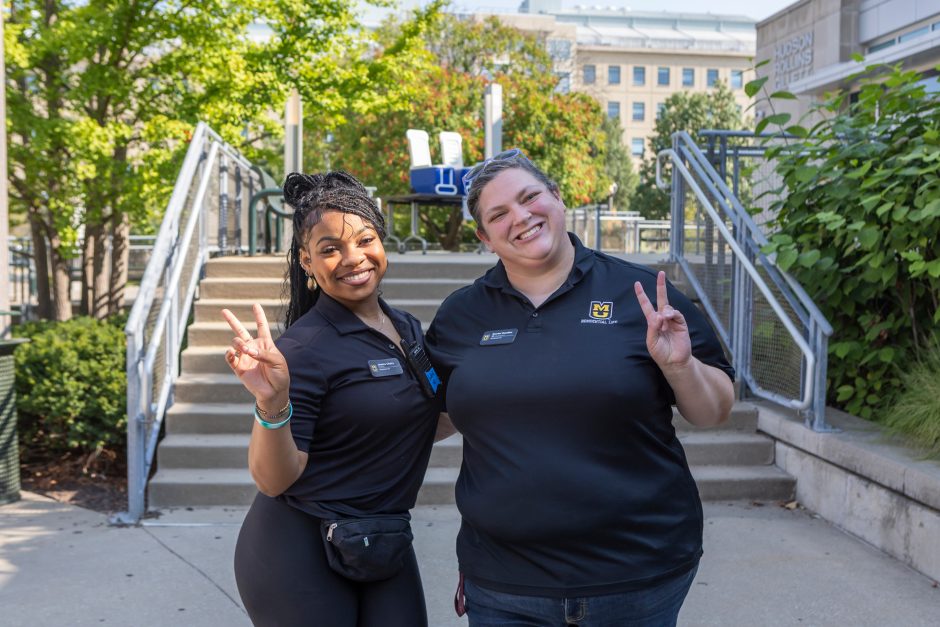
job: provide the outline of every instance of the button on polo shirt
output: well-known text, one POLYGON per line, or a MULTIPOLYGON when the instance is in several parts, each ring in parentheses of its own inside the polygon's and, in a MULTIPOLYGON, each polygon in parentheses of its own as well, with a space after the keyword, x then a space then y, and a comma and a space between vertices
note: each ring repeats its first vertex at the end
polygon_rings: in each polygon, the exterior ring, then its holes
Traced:
MULTIPOLYGON (((426 336, 431 357, 446 386, 446 410, 464 438, 462 464, 455 497, 463 520, 456 547, 462 573, 479 585, 508 593, 563 597, 607 594, 643 587, 651 582, 692 569, 701 555, 702 513, 696 487, 671 422, 674 394, 648 352, 645 341, 647 325, 632 286, 637 279, 655 304, 656 275, 652 270, 587 249, 571 234, 575 250, 574 265, 565 283, 538 308, 511 286, 500 262, 475 283, 454 293, 444 302, 426 336), (490 344, 481 339, 492 331, 516 332, 512 342, 490 344)), ((708 322, 685 296, 668 285, 669 302, 687 318, 695 357, 734 375, 708 322)))
MULTIPOLYGON (((427 465, 440 410, 440 400, 427 398, 401 352, 385 336, 367 326, 342 305, 322 292, 314 307, 288 328, 275 342, 287 361, 291 378, 290 395, 295 411, 289 426, 297 448, 310 454, 302 476, 280 497, 293 506, 321 518, 366 516, 387 513, 401 513, 413 508, 427 465)), ((420 324, 413 316, 389 307, 380 299, 380 306, 403 339, 422 342, 420 324)))

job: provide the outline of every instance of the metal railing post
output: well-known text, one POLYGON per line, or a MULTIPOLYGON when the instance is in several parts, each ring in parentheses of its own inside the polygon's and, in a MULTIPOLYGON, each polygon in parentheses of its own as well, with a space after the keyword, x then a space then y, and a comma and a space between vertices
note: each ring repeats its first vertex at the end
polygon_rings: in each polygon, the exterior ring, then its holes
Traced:
POLYGON ((601 205, 596 203, 595 208, 595 246, 594 246, 597 251, 602 251, 601 236, 601 205))
POLYGON ((235 219, 234 248, 237 254, 241 253, 242 239, 242 228, 241 223, 242 211, 244 202, 242 186, 242 167, 236 164, 235 175, 235 196, 234 207, 235 219))
POLYGON ((225 255, 227 246, 228 222, 228 207, 229 203, 228 184, 228 158, 223 154, 219 160, 219 206, 218 229, 218 246, 220 255, 225 255))

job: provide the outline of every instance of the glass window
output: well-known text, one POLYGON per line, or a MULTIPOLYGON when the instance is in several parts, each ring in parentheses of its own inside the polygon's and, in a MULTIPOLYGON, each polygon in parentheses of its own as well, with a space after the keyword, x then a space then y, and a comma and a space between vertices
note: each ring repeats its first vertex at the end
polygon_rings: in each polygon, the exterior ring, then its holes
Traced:
POLYGON ((607 109, 608 117, 612 119, 620 119, 620 102, 616 101, 609 101, 607 105, 607 109))
POLYGON ((634 102, 632 106, 632 121, 644 121, 645 117, 645 102, 634 102))
POLYGON ((657 73, 657 85, 662 86, 668 86, 670 83, 670 67, 659 67, 657 73))
POLYGON ((610 65, 608 68, 608 83, 612 85, 615 84, 620 84, 621 80, 621 76, 620 71, 621 69, 619 65, 610 65))
POLYGON ((665 108, 665 104, 661 102, 657 103, 656 110, 656 119, 659 119, 662 115, 665 108))
POLYGON ((642 157, 644 152, 644 145, 645 141, 641 138, 633 138, 631 142, 631 154, 636 157, 642 157))
POLYGON ((645 85, 645 67, 641 66, 634 66, 633 71, 633 86, 641 86, 645 85))
POLYGON ((594 84, 596 80, 596 65, 583 65, 583 80, 584 84, 594 84))
POLYGON ((743 70, 732 70, 730 80, 731 88, 736 89, 743 89, 743 70))
POLYGON ((924 26, 915 30, 899 36, 898 38, 898 42, 901 43, 911 40, 926 34, 930 31, 930 26, 924 26))
POLYGON ((566 94, 570 92, 570 72, 560 72, 556 74, 558 81, 555 88, 556 93, 566 94))
POLYGON ((572 42, 570 40, 560 39, 551 39, 547 41, 547 46, 549 54, 554 60, 565 60, 570 59, 571 55, 572 42))
POLYGON ((895 45, 896 41, 895 39, 890 39, 890 40, 873 45, 868 48, 868 53, 873 53, 887 48, 895 45))
POLYGON ((694 87, 695 73, 694 68, 683 68, 682 73, 682 83, 683 87, 694 87))
POLYGON ((718 81, 719 77, 718 69, 708 69, 706 79, 706 87, 714 87, 718 81))

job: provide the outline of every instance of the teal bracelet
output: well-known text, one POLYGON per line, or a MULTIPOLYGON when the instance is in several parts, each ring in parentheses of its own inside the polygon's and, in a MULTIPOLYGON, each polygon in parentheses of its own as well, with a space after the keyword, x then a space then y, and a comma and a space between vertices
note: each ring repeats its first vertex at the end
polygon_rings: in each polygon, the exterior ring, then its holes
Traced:
POLYGON ((288 416, 283 420, 279 422, 269 422, 262 418, 258 410, 257 404, 255 405, 254 416, 257 423, 262 427, 266 429, 273 430, 278 429, 286 425, 291 419, 293 411, 292 403, 289 400, 288 405, 289 409, 288 416))

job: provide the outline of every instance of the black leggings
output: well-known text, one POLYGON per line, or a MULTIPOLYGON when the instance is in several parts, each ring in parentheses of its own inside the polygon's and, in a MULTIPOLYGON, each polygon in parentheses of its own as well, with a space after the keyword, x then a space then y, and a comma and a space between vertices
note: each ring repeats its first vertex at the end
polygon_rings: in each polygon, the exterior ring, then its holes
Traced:
POLYGON ((406 559, 404 568, 390 579, 367 583, 351 581, 334 572, 327 563, 319 527, 320 520, 282 502, 259 493, 245 518, 238 537, 234 561, 236 581, 241 598, 254 625, 262 627, 427 627, 427 616, 420 574, 413 548, 406 559))

